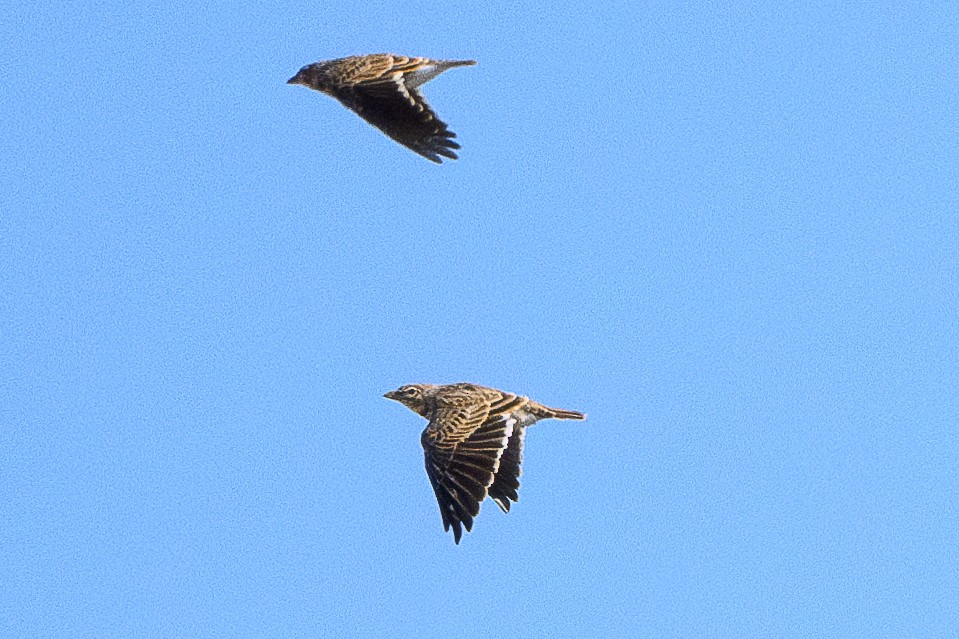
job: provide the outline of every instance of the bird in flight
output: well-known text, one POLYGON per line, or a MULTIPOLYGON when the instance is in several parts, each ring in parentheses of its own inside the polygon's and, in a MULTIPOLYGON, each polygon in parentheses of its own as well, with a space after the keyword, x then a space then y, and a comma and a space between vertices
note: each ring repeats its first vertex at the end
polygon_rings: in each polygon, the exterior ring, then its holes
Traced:
POLYGON ((457 136, 436 115, 417 88, 452 67, 475 65, 475 60, 453 61, 385 54, 371 54, 317 62, 303 67, 286 83, 299 84, 330 95, 397 142, 436 163, 442 163, 441 156, 451 159, 458 159, 453 150, 461 147, 451 139, 457 136))
POLYGON ((386 398, 399 402, 430 421, 421 436, 427 473, 437 498, 445 531, 453 530, 455 543, 459 543, 463 526, 469 532, 487 494, 505 513, 510 510, 510 501, 517 501, 525 428, 540 420, 549 418, 584 420, 586 415, 579 412, 550 408, 522 396, 468 383, 445 385, 417 384, 406 385, 385 394, 386 398))

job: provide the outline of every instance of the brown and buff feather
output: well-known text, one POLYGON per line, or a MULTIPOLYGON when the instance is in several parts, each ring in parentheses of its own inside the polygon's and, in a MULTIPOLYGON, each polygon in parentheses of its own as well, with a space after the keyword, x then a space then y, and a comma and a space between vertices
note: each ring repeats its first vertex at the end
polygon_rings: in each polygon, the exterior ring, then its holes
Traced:
POLYGON ((505 512, 509 511, 511 502, 518 501, 518 494, 525 429, 540 419, 586 419, 583 413, 551 408, 514 394, 468 383, 460 383, 441 386, 422 384, 406 385, 384 396, 398 401, 430 421, 421 436, 425 457, 426 470, 438 502, 445 531, 453 530, 455 543, 459 543, 463 528, 470 531, 482 501, 488 496, 505 512))
POLYGON ((362 55, 315 63, 304 67, 287 83, 303 85, 330 95, 391 138, 433 162, 442 163, 441 156, 450 159, 458 159, 454 150, 461 146, 452 140, 457 136, 437 116, 417 88, 450 68, 477 64, 472 60, 437 60, 388 54, 362 55))

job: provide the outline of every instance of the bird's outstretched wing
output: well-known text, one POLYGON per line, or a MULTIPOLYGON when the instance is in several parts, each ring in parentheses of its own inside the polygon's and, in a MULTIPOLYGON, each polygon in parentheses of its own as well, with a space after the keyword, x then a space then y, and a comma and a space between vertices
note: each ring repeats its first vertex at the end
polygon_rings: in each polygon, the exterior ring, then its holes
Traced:
POLYGON ((368 122, 399 143, 434 162, 441 163, 441 156, 451 159, 458 159, 454 149, 459 149, 460 145, 452 140, 457 136, 438 117, 417 89, 409 86, 402 72, 394 72, 375 79, 341 87, 336 91, 336 96, 341 102, 368 122))
POLYGON ((500 463, 493 482, 489 487, 488 494, 505 513, 510 511, 510 501, 518 502, 518 490, 520 486, 519 478, 521 474, 521 468, 524 438, 526 427, 515 425, 507 446, 500 458, 500 463))
POLYGON ((472 385, 451 385, 437 402, 430 421, 421 439, 425 452, 426 469, 438 501, 445 530, 453 529, 455 542, 459 543, 463 526, 469 532, 482 502, 492 489, 501 509, 506 498, 515 498, 521 457, 522 435, 517 433, 521 428, 515 413, 528 403, 527 398, 472 385), (499 473, 505 469, 506 473, 498 485, 499 473))
POLYGON ((424 431, 423 440, 426 470, 438 502, 445 530, 453 529, 455 542, 459 543, 462 533, 461 526, 470 531, 489 487, 493 482, 499 467, 501 455, 506 448, 513 431, 514 419, 498 418, 486 422, 474 431, 470 438, 457 444, 448 444, 429 440, 428 431, 424 431))

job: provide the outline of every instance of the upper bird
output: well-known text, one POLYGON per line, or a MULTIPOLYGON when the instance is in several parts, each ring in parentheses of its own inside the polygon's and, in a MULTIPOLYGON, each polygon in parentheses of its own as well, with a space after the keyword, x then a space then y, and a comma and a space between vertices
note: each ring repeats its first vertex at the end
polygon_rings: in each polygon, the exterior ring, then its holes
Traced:
POLYGON ((550 418, 584 420, 586 415, 579 412, 550 408, 518 395, 468 383, 445 385, 415 384, 403 386, 387 393, 383 396, 399 402, 430 421, 421 436, 427 473, 438 501, 445 530, 453 529, 455 543, 459 543, 462 534, 461 525, 470 531, 483 501, 488 494, 505 513, 510 510, 510 500, 517 502, 525 428, 540 420, 550 418))
POLYGON ((318 62, 302 67, 295 76, 288 80, 288 84, 299 84, 330 95, 396 141, 434 162, 441 163, 441 156, 451 159, 458 157, 453 151, 461 146, 451 139, 457 136, 435 114, 417 88, 450 68, 477 64, 474 60, 453 61, 385 54, 370 54, 318 62))

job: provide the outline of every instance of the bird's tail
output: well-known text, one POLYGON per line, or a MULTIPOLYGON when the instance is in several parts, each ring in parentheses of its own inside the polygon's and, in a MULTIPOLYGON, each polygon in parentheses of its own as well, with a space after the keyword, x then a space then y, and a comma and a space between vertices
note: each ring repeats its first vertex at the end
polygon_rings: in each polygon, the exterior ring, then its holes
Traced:
POLYGON ((406 76, 406 84, 408 88, 416 88, 434 78, 447 70, 455 67, 475 65, 476 60, 463 60, 459 61, 445 60, 436 60, 425 58, 415 58, 416 65, 410 68, 410 72, 406 76))
POLYGON ((462 66, 471 66, 477 64, 476 60, 443 60, 436 63, 445 70, 450 68, 462 66))
POLYGON ((551 408, 549 408, 550 418, 560 419, 581 420, 586 420, 586 414, 580 412, 551 408))

